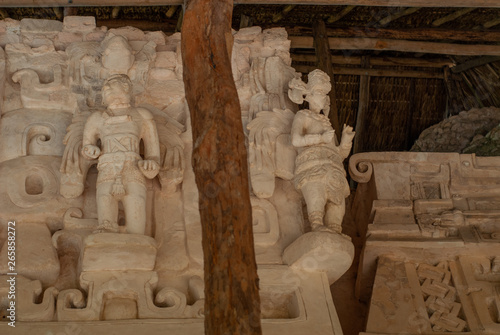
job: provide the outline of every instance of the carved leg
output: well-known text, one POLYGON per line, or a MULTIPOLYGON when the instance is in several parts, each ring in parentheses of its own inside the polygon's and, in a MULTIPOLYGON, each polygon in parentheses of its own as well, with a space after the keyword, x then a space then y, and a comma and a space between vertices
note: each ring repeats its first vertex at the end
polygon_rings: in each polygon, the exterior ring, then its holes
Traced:
POLYGON ((340 234, 342 231, 342 223, 345 212, 345 199, 343 199, 341 204, 335 204, 328 202, 326 206, 325 225, 331 230, 335 232, 340 234))
POLYGON ((130 182, 126 184, 127 194, 123 199, 123 205, 125 213, 125 217, 126 227, 128 233, 136 234, 140 234, 144 235, 145 231, 146 223, 146 196, 147 190, 145 186, 139 183, 130 182))
POLYGON ((114 182, 106 182, 97 186, 97 209, 99 221, 99 226, 95 233, 104 232, 118 232, 118 225, 117 221, 118 215, 118 200, 110 193, 114 182))
POLYGON ((301 190, 307 205, 308 216, 311 226, 312 231, 322 230, 323 226, 323 219, 325 211, 326 199, 325 185, 320 182, 308 182, 303 186, 301 190))

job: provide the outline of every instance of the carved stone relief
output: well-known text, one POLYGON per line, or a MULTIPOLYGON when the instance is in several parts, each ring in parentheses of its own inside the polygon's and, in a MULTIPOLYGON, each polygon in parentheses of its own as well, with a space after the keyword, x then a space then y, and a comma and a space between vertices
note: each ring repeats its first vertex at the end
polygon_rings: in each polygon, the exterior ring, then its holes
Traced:
MULTIPOLYGON (((0 91, 4 97, 0 117, 0 182, 3 187, 0 191, 0 314, 8 315, 8 263, 7 222, 16 220, 18 320, 28 329, 50 332, 88 330, 95 334, 106 334, 123 326, 114 320, 128 320, 130 329, 137 330, 145 325, 153 331, 161 326, 170 331, 196 335, 203 332, 204 296, 198 192, 219 192, 217 184, 203 190, 197 190, 191 165, 192 144, 189 115, 184 96, 179 34, 167 36, 161 32, 144 32, 132 27, 115 29, 97 28, 92 17, 65 17, 63 23, 44 20, 1 21, 0 44, 5 50, 0 56, 0 91)), ((261 281, 262 315, 266 332, 277 333, 289 328, 290 334, 302 334, 313 326, 320 334, 342 334, 328 287, 350 267, 355 249, 348 238, 339 233, 347 187, 342 161, 348 153, 353 134, 351 127, 345 128, 340 146, 333 142, 333 132, 326 118, 321 119, 320 109, 328 110, 326 98, 330 78, 316 71, 306 84, 297 81, 298 75, 292 67, 286 30, 278 28, 263 30, 254 26, 235 32, 232 65, 242 107, 242 122, 247 126, 255 243, 261 281), (329 186, 310 198, 309 179, 320 180, 296 162, 304 148, 293 143, 295 136, 321 136, 324 143, 307 143, 325 162, 324 178, 328 179, 329 186), (303 222, 303 197, 309 206, 324 207, 321 219, 303 222), (310 101, 311 111, 296 112, 298 94, 310 101), (307 134, 293 134, 295 122, 308 130, 307 134), (330 215, 328 202, 335 205, 334 215, 330 215)), ((0 322, 0 332, 10 326, 0 322)))
POLYGON ((498 199, 500 190, 497 185, 500 177, 499 162, 497 157, 478 157, 472 155, 445 153, 365 153, 352 156, 350 162, 350 171, 355 180, 364 183, 363 192, 356 195, 358 201, 353 206, 366 206, 364 213, 358 212, 357 218, 368 225, 367 237, 358 279, 358 295, 363 299, 371 298, 366 334, 442 334, 446 333, 489 334, 498 332, 498 262, 497 255, 500 251, 497 235, 500 228, 498 217, 499 204, 498 199))

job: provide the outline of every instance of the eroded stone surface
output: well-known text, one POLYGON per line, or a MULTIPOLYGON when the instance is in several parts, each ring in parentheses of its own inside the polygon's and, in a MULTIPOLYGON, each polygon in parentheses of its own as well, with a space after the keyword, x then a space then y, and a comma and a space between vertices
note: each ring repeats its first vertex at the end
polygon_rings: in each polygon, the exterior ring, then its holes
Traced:
MULTIPOLYGON (((469 111, 464 111, 424 130, 414 144, 411 151, 424 152, 462 152, 473 142, 483 138, 486 134, 500 123, 500 109, 493 107, 486 107, 479 109, 473 109, 469 111)), ((465 153, 470 153, 474 152, 472 148, 465 153)))

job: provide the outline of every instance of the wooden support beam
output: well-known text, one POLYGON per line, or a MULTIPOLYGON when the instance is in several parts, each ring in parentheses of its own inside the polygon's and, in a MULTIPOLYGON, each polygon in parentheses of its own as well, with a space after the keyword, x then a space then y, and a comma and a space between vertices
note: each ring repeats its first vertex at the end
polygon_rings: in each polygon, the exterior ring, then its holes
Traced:
POLYGON ((243 14, 241 15, 240 24, 240 29, 250 27, 253 25, 253 19, 249 16, 243 14))
POLYGON ((296 5, 286 5, 281 12, 274 15, 272 21, 274 23, 278 22, 279 21, 289 13, 292 9, 296 7, 296 5))
MULTIPOLYGON (((368 113, 369 101, 370 75, 365 74, 360 76, 358 107, 356 118, 356 123, 355 127, 356 135, 354 139, 353 150, 353 154, 357 153, 362 152, 363 148, 362 145, 362 141, 364 134, 365 123, 366 117, 368 113)), ((361 65, 365 70, 369 70, 369 57, 363 56, 361 65)))
POLYGON ((494 19, 483 24, 483 27, 487 29, 491 28, 500 24, 500 18, 496 18, 498 19, 494 19))
POLYGON ((64 13, 61 7, 54 7, 53 10, 54 14, 55 14, 57 19, 59 20, 63 20, 64 16, 64 13))
POLYGON ((176 29, 175 27, 175 32, 180 32, 182 29, 183 22, 184 16, 184 8, 182 8, 182 10, 179 15, 177 22, 176 29))
MULTIPOLYGON (((418 67, 441 68, 445 66, 451 67, 455 65, 454 62, 447 59, 423 59, 407 58, 385 57, 372 58, 370 60, 370 64, 376 66, 405 66, 418 67)), ((332 55, 331 58, 333 64, 350 65, 361 65, 361 57, 357 56, 351 56, 349 57, 336 55, 332 55)), ((316 60, 315 55, 291 54, 292 61, 297 62, 315 62, 316 60)))
MULTIPOLYGON (((415 106, 416 99, 417 99, 421 98, 415 96, 415 80, 411 79, 413 80, 410 80, 409 95, 410 101, 409 105, 409 109, 407 112, 407 120, 405 130, 406 128, 406 133, 404 146, 404 150, 410 150, 412 145, 411 142, 411 133, 413 121, 413 117, 415 112, 416 107, 415 106)), ((444 77, 444 72, 443 75, 444 77)))
POLYGON ((64 17, 69 16, 76 16, 78 11, 77 8, 73 7, 64 7, 64 17))
POLYGON ((1 8, 0 9, 0 19, 2 19, 2 20, 10 17, 9 16, 9 15, 5 9, 1 8))
POLYGON ((405 16, 410 15, 416 12, 422 8, 420 7, 410 7, 394 13, 389 14, 387 17, 382 18, 379 22, 380 26, 384 26, 388 24, 393 21, 405 16))
POLYGON ((451 68, 451 72, 454 73, 458 73, 463 72, 472 68, 473 68, 484 65, 494 62, 500 61, 500 56, 484 56, 486 57, 482 57, 468 61, 451 68))
POLYGON ((314 42, 317 61, 317 67, 328 75, 329 75, 332 87, 329 93, 330 103, 330 111, 328 116, 340 144, 340 138, 342 131, 339 123, 338 110, 336 102, 336 93, 334 76, 328 37, 326 34, 326 29, 325 22, 321 20, 316 20, 313 26, 314 42))
MULTIPOLYGON (((458 30, 431 28, 407 29, 393 29, 381 28, 359 27, 352 27, 350 28, 328 28, 327 33, 329 37, 346 37, 353 38, 357 37, 368 38, 391 39, 433 41, 433 42, 441 40, 471 42, 496 42, 500 41, 500 31, 488 31, 458 30)), ((312 36, 312 29, 309 27, 303 27, 297 26, 292 28, 287 28, 288 36, 312 36)))
MULTIPOLYGON (((500 8, 500 2, 497 0, 455 0, 451 1, 433 0, 294 0, 235 0, 234 4, 290 4, 291 2, 296 5, 344 5, 367 6, 396 7, 453 7, 500 8)), ((102 0, 73 0, 70 2, 67 0, 1 0, 0 7, 27 7, 42 6, 46 7, 63 6, 111 6, 151 6, 182 5, 185 0, 107 0, 104 4, 102 0)))
POLYGON ((169 6, 169 8, 165 14, 168 19, 172 18, 176 12, 178 7, 179 6, 171 5, 173 6, 169 6))
POLYGON ((458 10, 451 14, 443 17, 432 22, 433 27, 437 27, 443 24, 454 20, 473 11, 476 8, 465 8, 458 10))
POLYGON ((112 8, 111 18, 114 19, 118 18, 119 14, 120 14, 121 8, 120 6, 116 6, 112 8))
MULTIPOLYGON (((330 49, 343 50, 376 50, 395 51, 419 53, 445 54, 448 55, 467 55, 471 56, 484 55, 490 55, 495 56, 500 55, 500 45, 471 45, 444 43, 397 40, 380 39, 370 38, 335 38, 329 37, 330 49)), ((300 48, 309 49, 313 47, 313 37, 305 37, 291 36, 291 48, 300 48)))
MULTIPOLYGON (((443 74, 441 73, 426 71, 400 70, 375 69, 367 68, 355 68, 337 67, 333 67, 333 75, 350 75, 363 76, 367 75, 371 77, 394 77, 415 78, 438 79, 443 79, 443 74)), ((293 65, 296 71, 303 73, 308 73, 314 70, 317 67, 306 65, 293 65)))
POLYGON ((181 40, 184 85, 191 118, 193 141, 192 163, 199 194, 199 207, 201 223, 205 281, 205 335, 226 334, 260 335, 261 331, 257 268, 254 251, 252 208, 250 200, 248 161, 238 96, 231 69, 231 58, 229 52, 232 48, 231 20, 233 7, 232 0, 192 0, 187 2, 181 40))
POLYGON ((338 13, 330 16, 327 20, 327 24, 331 24, 341 19, 353 10, 357 6, 350 5, 348 6, 347 6, 338 13))

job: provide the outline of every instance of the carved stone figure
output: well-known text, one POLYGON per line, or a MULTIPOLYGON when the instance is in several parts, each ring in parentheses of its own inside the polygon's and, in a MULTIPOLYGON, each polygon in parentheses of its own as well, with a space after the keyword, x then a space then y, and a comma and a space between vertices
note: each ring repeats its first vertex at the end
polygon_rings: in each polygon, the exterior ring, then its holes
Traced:
POLYGON ((103 88, 103 102, 108 108, 104 111, 94 112, 88 119, 84 128, 82 154, 87 159, 98 159, 97 200, 97 208, 99 224, 97 232, 118 232, 118 206, 119 202, 123 203, 127 233, 144 234, 146 222, 146 192, 145 177, 152 179, 158 174, 160 153, 157 130, 151 113, 147 109, 133 107, 131 99, 132 85, 127 75, 117 75, 109 77, 103 88), (140 143, 143 140, 145 160, 140 157, 140 143), (101 149, 97 145, 97 140, 101 140, 101 149))
POLYGON ((340 146, 335 144, 334 132, 326 113, 321 113, 329 108, 328 93, 331 89, 330 78, 320 70, 315 70, 309 74, 307 84, 297 78, 291 80, 289 94, 290 99, 299 104, 306 100, 309 104, 309 109, 300 110, 296 115, 292 124, 291 137, 293 146, 297 148, 298 152, 295 163, 294 183, 296 188, 301 191, 307 204, 308 216, 313 231, 324 230, 341 233, 341 225, 345 210, 345 199, 350 193, 349 186, 345 177, 346 175, 342 162, 348 155, 351 149, 354 133, 352 127, 344 125, 340 146))

